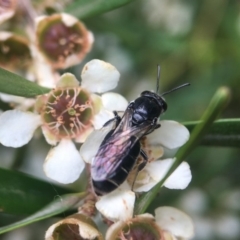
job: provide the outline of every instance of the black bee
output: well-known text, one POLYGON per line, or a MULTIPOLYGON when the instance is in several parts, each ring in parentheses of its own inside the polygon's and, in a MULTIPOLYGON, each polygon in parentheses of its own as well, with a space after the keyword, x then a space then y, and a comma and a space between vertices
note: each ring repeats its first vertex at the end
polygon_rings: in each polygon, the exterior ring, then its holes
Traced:
POLYGON ((121 118, 115 111, 115 118, 104 124, 105 128, 110 122, 114 121, 115 125, 105 137, 100 146, 96 155, 93 160, 91 167, 91 171, 92 183, 95 193, 100 196, 111 192, 124 182, 128 176, 129 172, 133 169, 139 155, 143 157, 144 161, 138 166, 138 171, 144 168, 147 162, 148 158, 145 152, 141 148, 140 139, 144 136, 148 135, 156 129, 160 127, 158 120, 161 114, 167 110, 167 105, 162 96, 168 93, 188 85, 188 83, 173 89, 160 95, 158 93, 160 73, 160 68, 158 65, 157 91, 156 93, 148 91, 142 92, 140 97, 130 103, 121 118))

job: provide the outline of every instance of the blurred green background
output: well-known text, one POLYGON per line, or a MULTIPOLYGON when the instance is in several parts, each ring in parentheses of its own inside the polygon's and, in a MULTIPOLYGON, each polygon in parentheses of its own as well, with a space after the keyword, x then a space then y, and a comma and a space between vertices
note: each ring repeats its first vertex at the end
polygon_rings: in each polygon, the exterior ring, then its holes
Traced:
MULTIPOLYGON (((221 86, 228 86, 231 90, 232 95, 230 103, 220 117, 225 118, 240 118, 240 1, 230 0, 137 0, 116 10, 83 20, 87 27, 93 32, 95 39, 93 49, 80 65, 67 70, 73 72, 80 80, 80 72, 85 63, 94 58, 102 59, 114 65, 121 72, 121 79, 118 87, 115 91, 121 93, 130 101, 134 99, 144 90, 154 90, 156 86, 157 64, 161 64, 161 71, 160 92, 166 91, 185 82, 190 82, 191 86, 166 96, 168 109, 161 119, 169 119, 182 122, 199 120, 216 90, 221 86)), ((240 239, 240 148, 206 147, 200 146, 186 159, 191 167, 193 178, 188 188, 184 191, 180 191, 163 189, 149 210, 153 212, 154 206, 167 205, 178 207, 190 215, 195 222, 196 232, 195 240, 207 240, 224 239, 235 240, 240 239)), ((49 147, 41 140, 34 140, 26 147, 24 160, 13 167, 28 173, 36 172, 35 176, 46 179, 42 171, 42 164, 49 147), (37 155, 32 153, 35 146, 37 155), (43 153, 37 153, 41 147, 43 153), (31 151, 27 148, 31 147, 31 151)), ((7 234, 1 235, 0 239, 8 240, 13 239, 43 239, 44 233, 48 226, 57 219, 31 225, 7 234), (39 232, 36 237, 36 228, 39 232)), ((19 150, 8 149, 1 146, 0 148, 3 167, 9 168, 11 164, 11 159, 19 150)), ((17 220, 12 216, 4 216, 0 220, 0 224, 6 223, 8 217, 9 222, 17 220)), ((73 11, 69 8, 69 12, 73 11)))

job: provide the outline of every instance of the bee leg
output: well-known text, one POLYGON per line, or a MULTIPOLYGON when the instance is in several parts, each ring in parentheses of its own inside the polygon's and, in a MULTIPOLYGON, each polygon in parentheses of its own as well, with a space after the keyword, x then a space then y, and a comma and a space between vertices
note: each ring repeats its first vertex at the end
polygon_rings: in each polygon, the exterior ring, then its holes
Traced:
POLYGON ((121 121, 121 117, 118 115, 117 111, 113 111, 115 117, 114 117, 116 121, 116 126, 118 126, 121 121))
POLYGON ((139 164, 138 168, 138 172, 142 170, 146 165, 148 161, 148 157, 144 150, 140 149, 140 155, 142 156, 143 160, 143 162, 139 164))
POLYGON ((148 161, 148 157, 144 150, 140 149, 140 155, 142 156, 143 160, 143 162, 138 165, 136 174, 135 174, 132 185, 131 189, 133 192, 134 185, 138 174, 146 165, 148 161))
POLYGON ((121 118, 118 114, 117 111, 113 111, 114 114, 114 118, 111 119, 106 122, 103 126, 104 127, 105 127, 111 123, 111 122, 116 121, 116 126, 118 126, 121 120, 121 118))
POLYGON ((160 128, 161 125, 158 123, 157 124, 158 119, 156 118, 154 118, 151 124, 151 128, 144 134, 144 136, 149 134, 153 132, 155 130, 159 128, 160 128))

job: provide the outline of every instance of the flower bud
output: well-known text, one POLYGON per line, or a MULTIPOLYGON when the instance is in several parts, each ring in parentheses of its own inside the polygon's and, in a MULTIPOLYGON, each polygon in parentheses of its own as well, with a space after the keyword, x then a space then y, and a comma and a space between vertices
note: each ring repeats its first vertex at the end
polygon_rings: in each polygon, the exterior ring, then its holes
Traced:
POLYGON ((9 32, 0 32, 0 67, 6 68, 10 70, 12 70, 19 69, 17 70, 23 69, 27 67, 31 61, 31 55, 28 41, 24 38, 20 36, 15 35, 9 32))

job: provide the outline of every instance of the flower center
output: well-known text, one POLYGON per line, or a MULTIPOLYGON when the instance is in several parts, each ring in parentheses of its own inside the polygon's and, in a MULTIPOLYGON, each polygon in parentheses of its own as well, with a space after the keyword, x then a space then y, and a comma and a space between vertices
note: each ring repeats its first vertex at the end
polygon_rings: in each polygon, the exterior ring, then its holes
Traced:
POLYGON ((76 52, 80 51, 82 40, 82 34, 77 27, 68 27, 66 26, 62 23, 53 22, 51 27, 50 25, 48 29, 47 28, 44 36, 44 40, 42 43, 42 47, 47 55, 54 60, 63 60, 70 55, 76 52))
POLYGON ((134 221, 130 227, 128 226, 122 229, 122 233, 119 235, 123 238, 120 239, 129 240, 159 240, 163 239, 161 236, 159 229, 155 223, 151 223, 151 221, 147 220, 140 222, 136 222, 139 220, 134 221))
POLYGON ((93 115, 93 109, 92 104, 89 93, 85 90, 80 87, 76 88, 57 89, 52 91, 49 96, 42 115, 43 120, 45 124, 51 133, 58 137, 63 138, 75 138, 81 134, 91 126, 91 122, 93 115))

